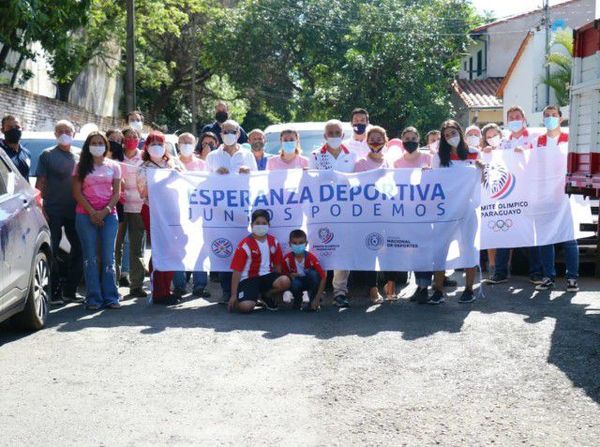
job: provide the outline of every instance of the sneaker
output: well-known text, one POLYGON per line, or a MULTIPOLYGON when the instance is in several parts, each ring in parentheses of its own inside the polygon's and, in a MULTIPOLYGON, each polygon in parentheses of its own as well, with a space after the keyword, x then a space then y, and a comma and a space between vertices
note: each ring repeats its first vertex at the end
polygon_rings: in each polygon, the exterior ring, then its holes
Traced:
POLYGON ((267 310, 272 311, 276 311, 278 310, 278 306, 274 299, 272 297, 268 296, 264 296, 262 300, 267 310))
POLYGON ((130 297, 139 298, 146 298, 148 295, 146 291, 145 291, 141 288, 132 288, 134 289, 130 289, 130 293, 129 295, 130 297))
POLYGON ((447 277, 444 278, 444 284, 443 282, 444 287, 456 287, 458 282, 447 277))
POLYGON ((98 311, 100 308, 100 306, 93 304, 89 304, 85 306, 85 309, 89 311, 98 311))
POLYGON ((303 301, 302 296, 298 296, 300 297, 294 297, 293 300, 293 309, 297 310, 301 310, 303 301))
POLYGON ((108 309, 112 309, 116 310, 117 309, 121 309, 121 304, 117 302, 118 303, 112 303, 106 306, 108 309))
POLYGON ((554 281, 550 278, 544 278, 541 282, 536 285, 535 290, 540 291, 546 291, 552 289, 554 286, 554 281))
POLYGON ((122 287, 130 287, 130 281, 128 277, 129 276, 122 276, 119 280, 119 286, 122 287))
POLYGON ((188 291, 184 288, 175 288, 173 291, 173 295, 180 297, 183 297, 187 292, 188 291))
POLYGON ((211 296, 210 292, 207 290, 203 288, 193 289, 193 296, 203 298, 210 298, 211 296))
POLYGON ((181 298, 175 295, 168 295, 170 296, 163 297, 159 297, 153 298, 153 304, 158 305, 162 305, 166 306, 175 305, 181 302, 181 298))
POLYGON ((444 293, 438 290, 434 290, 434 292, 427 302, 427 304, 436 305, 444 303, 445 301, 444 293))
POLYGON ((412 302, 416 302, 420 304, 425 304, 428 302, 429 298, 427 287, 417 287, 417 288, 409 300, 412 302))
POLYGON ((476 298, 475 297, 473 290, 469 289, 465 289, 462 294, 458 301, 460 303, 469 303, 474 302, 476 298))
POLYGON ((335 297, 334 300, 335 305, 339 308, 347 308, 350 306, 347 297, 344 295, 339 295, 335 297))
POLYGON ((566 291, 569 292, 578 292, 579 290, 578 284, 576 279, 567 279, 567 286, 566 291))
POLYGON ((85 301, 84 297, 79 296, 74 292, 63 292, 62 297, 63 295, 63 301, 78 303, 84 303, 85 301))
POLYGON ((541 285, 544 281, 544 280, 548 278, 543 278, 541 275, 537 274, 532 274, 529 279, 530 283, 534 284, 535 285, 541 285))
POLYGON ((493 285, 497 284, 506 283, 507 281, 507 277, 496 273, 491 277, 483 280, 485 283, 493 285))

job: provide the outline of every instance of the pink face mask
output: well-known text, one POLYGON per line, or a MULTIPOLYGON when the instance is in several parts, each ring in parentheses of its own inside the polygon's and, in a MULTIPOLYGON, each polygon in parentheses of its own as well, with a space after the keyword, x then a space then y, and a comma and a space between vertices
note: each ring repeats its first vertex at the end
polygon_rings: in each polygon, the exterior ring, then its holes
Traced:
POLYGON ((138 147, 139 141, 138 139, 127 138, 123 140, 123 145, 126 150, 132 150, 138 147))

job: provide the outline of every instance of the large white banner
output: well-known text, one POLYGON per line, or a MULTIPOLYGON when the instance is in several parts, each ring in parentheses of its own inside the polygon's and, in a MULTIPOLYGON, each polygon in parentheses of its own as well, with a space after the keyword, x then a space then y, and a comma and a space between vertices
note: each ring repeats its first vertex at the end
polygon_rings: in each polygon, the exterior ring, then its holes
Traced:
POLYGON ((298 170, 259 172, 248 175, 214 175, 203 173, 180 173, 168 170, 149 170, 149 188, 153 261, 156 269, 166 271, 199 270, 228 271, 235 245, 249 232, 249 215, 255 209, 268 209, 272 215, 271 230, 286 250, 290 231, 299 227, 307 230, 310 250, 318 256, 325 269, 419 271, 440 270, 475 266, 479 261, 479 225, 480 171, 471 166, 422 171, 418 169, 378 170, 347 175, 330 171, 306 171, 298 170))
POLYGON ((482 160, 488 165, 484 171, 481 199, 481 248, 510 248, 535 246, 552 244, 574 239, 580 235, 577 227, 580 222, 592 217, 589 203, 570 199, 565 193, 565 179, 567 155, 561 148, 536 148, 522 152, 516 152, 509 150, 498 150, 488 154, 482 154, 482 160))

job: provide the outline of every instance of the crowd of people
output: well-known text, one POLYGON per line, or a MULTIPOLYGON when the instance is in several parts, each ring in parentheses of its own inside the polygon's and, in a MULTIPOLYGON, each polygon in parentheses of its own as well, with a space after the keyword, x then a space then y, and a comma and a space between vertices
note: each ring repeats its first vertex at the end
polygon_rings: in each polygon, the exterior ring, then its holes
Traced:
MULTIPOLYGON (((368 111, 358 108, 351 112, 352 135, 345 135, 342 121, 330 120, 324 125, 323 145, 304 157, 300 135, 293 127, 284 128, 279 135, 280 148, 277 154, 265 154, 265 133, 257 128, 248 133, 229 116, 227 104, 218 102, 215 109, 215 121, 205 126, 198 138, 188 132, 178 135, 177 154, 168 150, 165 135, 157 130, 144 134, 144 117, 138 110, 128 113, 124 128, 88 133, 81 150, 72 146, 76 130, 73 124, 63 119, 55 124, 56 145, 43 151, 37 164, 36 185, 43 197, 43 209, 51 234, 53 254, 58 253, 63 231, 71 247, 65 262, 66 276, 60 277, 58 268, 53 268, 51 304, 61 304, 66 300, 84 302, 76 293, 83 275, 85 279, 85 305, 88 310, 119 309, 121 299, 117 286, 129 287, 129 298, 145 298, 144 276, 149 273, 151 280, 151 297, 154 304, 170 305, 178 303, 185 294, 191 277, 193 296, 208 298, 208 272, 167 272, 154 270, 151 257, 146 270, 145 248, 151 237, 147 179, 148 170, 173 169, 184 171, 207 171, 217 175, 242 174, 264 170, 299 169, 332 170, 349 173, 388 168, 448 169, 467 164, 483 167, 480 156, 499 150, 525 151, 568 144, 568 135, 561 130, 562 117, 559 106, 548 106, 543 111, 545 131, 542 135, 530 135, 524 111, 518 106, 509 108, 506 118, 508 133, 505 137, 500 127, 492 123, 480 128, 472 124, 464 130, 458 122, 450 120, 425 135, 423 147, 420 132, 414 127, 404 128, 399 138, 389 139, 386 129, 370 123, 368 111)), ((239 243, 233 255, 230 272, 217 272, 222 292, 221 302, 231 311, 250 312, 260 305, 274 311, 282 301, 309 311, 319 310, 328 277, 316 256, 309 251, 310 244, 304 231, 297 229, 289 234, 290 253, 283 253, 281 245, 269 232, 270 218, 268 211, 258 209, 251 214, 251 233, 239 243)), ((22 127, 17 117, 8 114, 2 120, 0 147, 7 153, 24 178, 30 177, 31 155, 20 143, 22 127)), ((529 276, 537 291, 554 288, 556 278, 554 245, 528 248, 529 276)), ((440 272, 414 272, 417 287, 410 300, 418 303, 439 304, 445 301, 445 287, 458 285, 440 272)), ((406 282, 407 272, 369 272, 365 277, 372 303, 397 300, 396 286, 406 282), (378 286, 384 281, 383 295, 378 286)), ((511 249, 498 248, 485 253, 489 284, 505 283, 509 277, 511 249)), ((578 292, 578 249, 576 241, 563 242, 566 264, 567 292, 578 292)), ((349 307, 349 271, 335 270, 332 277, 333 301, 337 307, 349 307)), ((476 265, 465 269, 465 286, 458 302, 469 303, 475 300, 476 265)))

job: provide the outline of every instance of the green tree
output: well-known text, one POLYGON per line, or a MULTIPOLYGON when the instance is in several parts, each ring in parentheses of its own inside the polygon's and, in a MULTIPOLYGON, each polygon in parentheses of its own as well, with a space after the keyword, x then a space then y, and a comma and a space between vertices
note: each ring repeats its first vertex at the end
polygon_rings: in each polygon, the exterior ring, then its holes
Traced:
POLYGON ((542 83, 549 86, 554 92, 559 106, 565 106, 569 104, 569 89, 571 80, 573 49, 573 41, 572 30, 562 29, 555 33, 550 44, 550 48, 558 47, 558 51, 551 52, 546 59, 546 66, 550 66, 551 70, 549 76, 542 80, 542 83))

